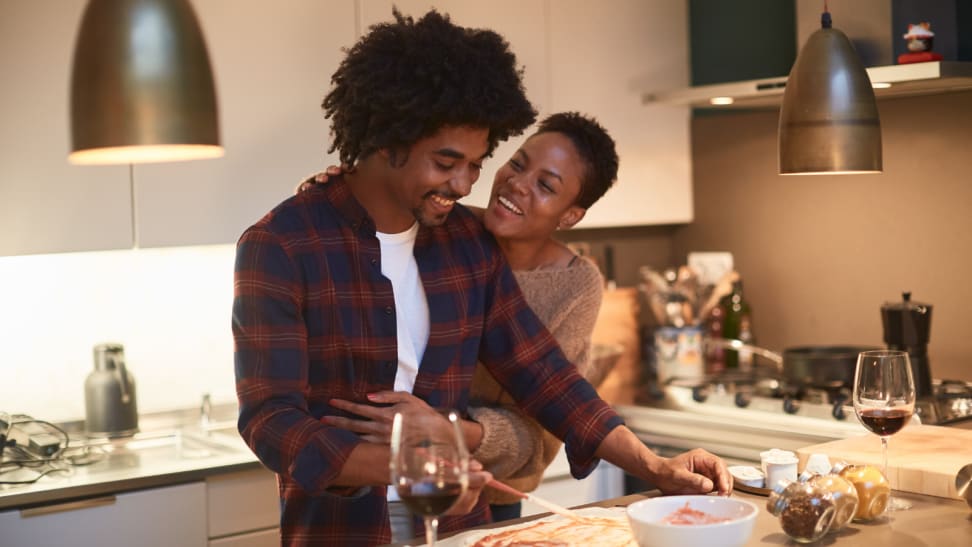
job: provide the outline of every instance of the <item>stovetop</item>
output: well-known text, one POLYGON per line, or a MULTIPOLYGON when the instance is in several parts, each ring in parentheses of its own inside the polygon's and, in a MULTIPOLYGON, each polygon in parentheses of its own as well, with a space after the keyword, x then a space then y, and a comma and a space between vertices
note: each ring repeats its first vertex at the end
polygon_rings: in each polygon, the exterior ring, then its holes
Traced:
MULTIPOLYGON (((844 421, 854 417, 850 388, 839 383, 827 386, 789 385, 771 369, 757 368, 747 372, 731 371, 699 379, 671 379, 662 386, 655 385, 642 394, 640 403, 663 408, 686 407, 684 403, 690 394, 693 408, 718 407, 753 410, 766 413, 785 414, 828 420, 844 421)), ((935 380, 932 387, 933 395, 917 400, 915 411, 922 423, 934 425, 958 425, 972 427, 972 383, 956 380, 935 380)))

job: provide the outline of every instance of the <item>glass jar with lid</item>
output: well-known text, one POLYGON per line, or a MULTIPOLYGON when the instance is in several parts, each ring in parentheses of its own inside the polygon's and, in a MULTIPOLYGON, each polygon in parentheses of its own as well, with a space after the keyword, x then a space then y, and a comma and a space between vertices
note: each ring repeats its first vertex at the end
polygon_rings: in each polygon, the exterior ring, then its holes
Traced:
POLYGON ((830 531, 838 531, 851 522, 856 513, 859 502, 858 492, 851 482, 837 474, 831 473, 819 474, 806 471, 800 475, 800 481, 817 486, 830 493, 835 503, 835 511, 833 521, 830 527, 830 531))
POLYGON ((858 494, 859 501, 854 517, 854 521, 865 521, 872 520, 884 514, 890 494, 890 485, 886 478, 877 467, 870 465, 854 465, 843 462, 838 462, 831 471, 849 481, 855 488, 858 494))
POLYGON ((768 498, 766 508, 772 515, 778 516, 784 533, 797 542, 806 543, 814 542, 824 536, 832 525, 836 511, 836 505, 832 494, 820 485, 797 481, 788 482, 780 481, 774 487, 768 498))

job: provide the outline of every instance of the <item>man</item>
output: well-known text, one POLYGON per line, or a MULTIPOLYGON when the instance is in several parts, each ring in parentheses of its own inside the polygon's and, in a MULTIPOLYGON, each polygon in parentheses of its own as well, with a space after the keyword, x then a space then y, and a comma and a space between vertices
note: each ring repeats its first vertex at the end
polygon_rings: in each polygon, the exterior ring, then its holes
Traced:
MULTIPOLYGON (((378 25, 353 46, 332 79, 333 86, 323 103, 342 162, 354 168, 347 174, 286 200, 244 233, 238 244, 233 319, 241 433, 260 460, 280 476, 282 541, 287 545, 371 545, 391 540, 385 485, 389 483, 388 445, 364 442, 356 433, 324 423, 324 416, 350 416, 331 404, 333 399, 394 404, 388 411, 417 406, 413 399, 398 401, 374 394, 387 391, 411 392, 428 407, 466 409, 470 381, 477 361, 481 361, 527 412, 565 442, 575 476, 586 476, 601 456, 671 492, 729 492, 732 483, 722 461, 699 450, 670 460, 654 456, 629 430, 563 356, 552 337, 528 308, 497 245, 468 210, 455 204, 478 178, 480 166, 499 141, 520 133, 533 122, 536 113, 525 96, 515 59, 504 40, 494 32, 460 28, 433 10, 418 21, 395 14, 395 22, 378 25)), ((487 522, 485 501, 476 501, 467 514, 440 518, 443 532, 487 522)), ((480 473, 478 486, 489 477, 480 473)))

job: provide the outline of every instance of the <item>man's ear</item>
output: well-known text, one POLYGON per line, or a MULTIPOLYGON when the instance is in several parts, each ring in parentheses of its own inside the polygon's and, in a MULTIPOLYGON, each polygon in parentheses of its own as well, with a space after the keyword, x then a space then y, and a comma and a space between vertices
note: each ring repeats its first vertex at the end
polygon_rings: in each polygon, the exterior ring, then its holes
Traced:
POLYGON ((561 217, 558 225, 558 229, 567 229, 572 227, 582 220, 586 213, 586 209, 575 205, 570 207, 561 217))

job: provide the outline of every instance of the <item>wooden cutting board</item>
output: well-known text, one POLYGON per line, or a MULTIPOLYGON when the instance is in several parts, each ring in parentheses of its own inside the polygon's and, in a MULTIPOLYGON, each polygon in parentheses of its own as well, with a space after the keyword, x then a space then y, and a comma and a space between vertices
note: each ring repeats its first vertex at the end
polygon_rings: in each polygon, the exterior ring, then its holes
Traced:
MULTIPOLYGON (((888 478, 893 489, 948 498, 961 499, 955 489, 955 477, 959 469, 972 462, 972 430, 926 425, 916 425, 912 424, 890 438, 888 454, 888 478)), ((879 469, 882 465, 881 441, 875 434, 865 434, 858 437, 853 437, 805 447, 797 451, 801 470, 809 455, 815 453, 827 454, 833 464, 842 459, 848 463, 876 465, 879 469)))

